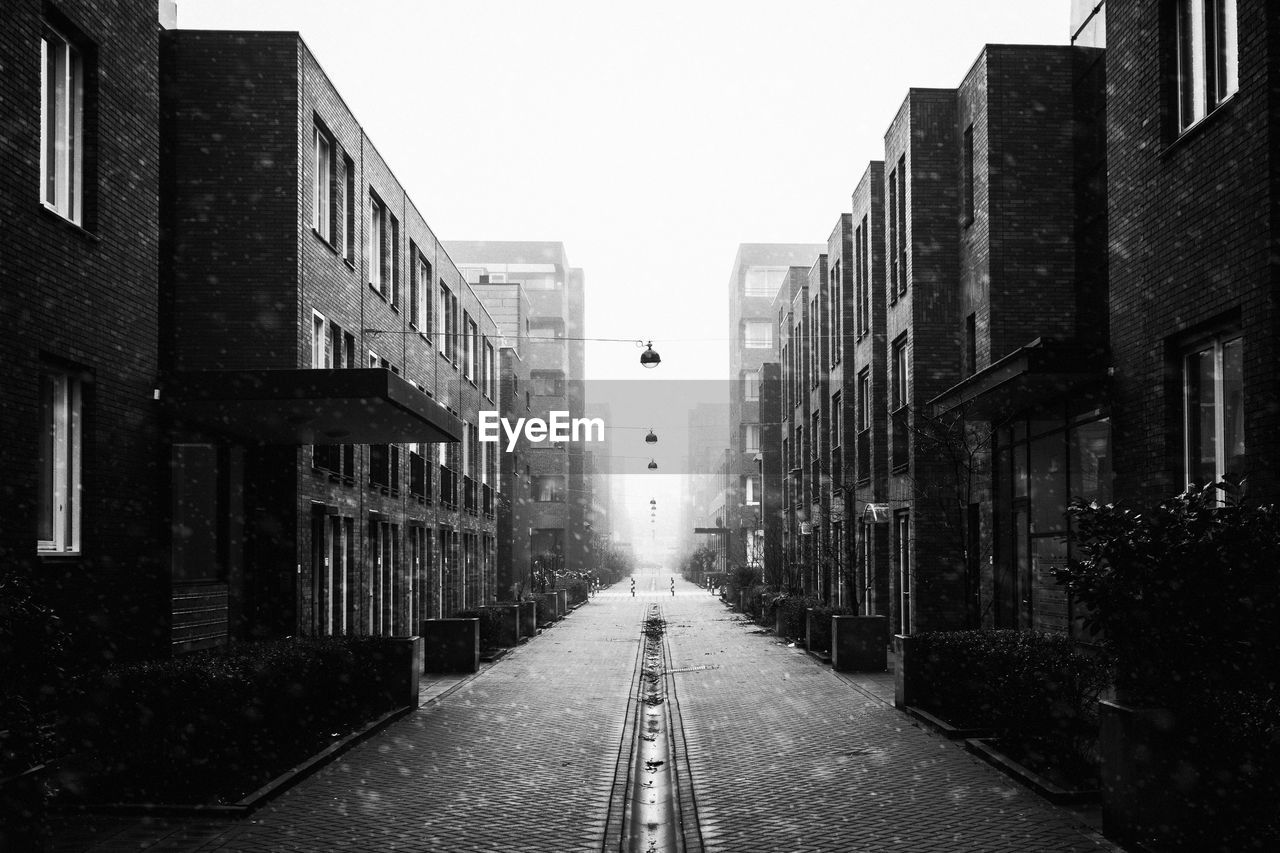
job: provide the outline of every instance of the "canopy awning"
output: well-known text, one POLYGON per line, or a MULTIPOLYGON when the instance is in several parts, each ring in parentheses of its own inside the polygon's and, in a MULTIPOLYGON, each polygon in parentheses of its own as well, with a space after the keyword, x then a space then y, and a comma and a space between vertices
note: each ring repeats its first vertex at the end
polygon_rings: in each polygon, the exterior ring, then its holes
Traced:
POLYGON ((175 372, 162 385, 159 398, 177 431, 212 432, 249 444, 357 444, 461 442, 462 422, 424 392, 399 375, 385 369, 308 369, 175 372))
POLYGON ((1100 353, 1074 344, 1036 339, 961 382, 929 401, 929 406, 935 417, 962 409, 967 417, 999 420, 1067 396, 1101 395, 1108 375, 1100 353))

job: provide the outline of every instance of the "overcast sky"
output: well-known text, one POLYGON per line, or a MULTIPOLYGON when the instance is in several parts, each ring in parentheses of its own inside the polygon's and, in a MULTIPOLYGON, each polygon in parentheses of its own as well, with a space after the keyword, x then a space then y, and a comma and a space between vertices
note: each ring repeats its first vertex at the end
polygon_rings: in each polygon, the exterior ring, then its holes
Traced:
MULTIPOLYGON (((558 240, 586 275, 588 336, 652 340, 663 358, 661 378, 721 378, 727 376, 727 284, 736 247, 741 242, 825 243, 868 161, 882 157, 883 134, 909 87, 956 86, 985 43, 1066 43, 1068 0, 790 0, 689 0, 638 3, 505 0, 484 3, 430 0, 179 0, 179 27, 298 30, 435 231, 444 240, 558 240)), ((588 378, 635 378, 639 350, 617 343, 588 345, 588 378)))

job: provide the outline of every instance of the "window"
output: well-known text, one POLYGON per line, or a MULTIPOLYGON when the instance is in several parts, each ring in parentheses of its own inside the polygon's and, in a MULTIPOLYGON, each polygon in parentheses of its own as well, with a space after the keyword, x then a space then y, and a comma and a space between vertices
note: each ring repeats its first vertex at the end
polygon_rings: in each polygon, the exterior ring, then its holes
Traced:
POLYGON ((760 424, 743 424, 743 452, 752 454, 760 452, 760 424))
POLYGON ((748 402, 759 402, 760 396, 761 374, 759 370, 745 371, 743 378, 743 382, 744 400, 748 402))
POLYGON ((963 224, 967 226, 973 223, 975 216, 974 188, 975 184, 974 169, 974 128, 971 124, 965 130, 963 136, 962 185, 963 224))
POLYGON ((432 286, 432 266, 420 251, 415 254, 414 268, 415 266, 414 293, 415 305, 411 307, 411 323, 416 324, 417 329, 426 336, 430 337, 431 331, 433 297, 432 286))
POLYGON ((428 490, 430 485, 429 472, 424 451, 424 445, 411 442, 408 446, 409 468, 409 491, 410 495, 423 501, 429 500, 428 490))
POLYGON ((355 165, 352 159, 344 154, 343 165, 344 227, 343 241, 345 257, 347 261, 354 264, 355 260, 356 208, 355 185, 355 165))
POLYGON ((908 368, 907 337, 905 333, 894 341, 892 348, 892 366, 890 410, 896 410, 906 405, 908 400, 908 368))
POLYGON ((535 371, 530 374, 531 391, 534 395, 551 396, 564 396, 564 374, 559 371, 535 371))
POLYGON ((744 292, 747 297, 763 297, 772 298, 777 294, 786 275, 787 267, 749 267, 745 273, 744 292))
POLYGON ((772 325, 767 321, 749 320, 744 323, 744 344, 745 348, 766 349, 771 348, 773 344, 772 337, 772 325))
POLYGON ((72 222, 81 223, 83 218, 82 194, 84 90, 84 70, 80 51, 64 36, 46 26, 41 39, 42 66, 41 147, 42 202, 49 208, 72 222))
POLYGON ((964 371, 965 375, 971 375, 977 372, 977 347, 976 324, 976 314, 971 313, 966 317, 965 334, 965 358, 964 371))
POLYGON ((898 220, 897 229, 898 241, 897 239, 898 291, 899 295, 906 295, 908 283, 907 217, 906 213, 907 201, 906 172, 906 160, 904 154, 899 157, 897 171, 897 214, 898 220))
POLYGON ((1238 89, 1238 46, 1236 0, 1177 0, 1176 30, 1177 44, 1177 72, 1179 129, 1184 130, 1196 123, 1225 100, 1238 89))
POLYGON ((1226 476, 1244 474, 1245 457, 1242 338, 1238 335, 1220 335, 1192 349, 1183 357, 1185 480, 1203 485, 1219 482, 1226 476))
POLYGON ((531 338, 542 341, 549 341, 555 339, 560 339, 564 337, 564 321, 558 318, 533 318, 528 327, 528 333, 531 338))
POLYGON ((313 153, 312 224, 315 233, 327 242, 332 242, 333 200, 332 186, 333 182, 333 143, 328 133, 317 124, 313 128, 313 153))
POLYGON ((839 364, 842 358, 843 340, 843 284, 841 272, 842 268, 841 260, 837 259, 833 264, 830 273, 830 283, 828 309, 830 313, 830 362, 832 366, 839 364))
POLYGON ((819 371, 820 357, 821 334, 822 334, 819 296, 810 301, 809 314, 810 333, 808 343, 810 383, 812 387, 817 387, 821 379, 819 371))
POLYGON ((857 391, 856 406, 857 428, 859 432, 870 430, 870 369, 863 369, 859 374, 857 380, 857 391))
POLYGON ((464 374, 467 379, 474 381, 476 377, 478 338, 478 330, 477 326, 468 313, 464 312, 464 318, 465 338, 463 342, 464 348, 464 374))
POLYGON ((80 549, 81 505, 81 456, 82 436, 81 381, 65 371, 49 368, 42 371, 40 378, 40 415, 38 497, 38 551, 48 553, 77 553, 80 549))
POLYGON ((384 255, 389 293, 386 294, 392 307, 397 307, 400 302, 400 281, 399 224, 397 219, 392 215, 387 214, 389 244, 384 248, 384 255))
POLYGON ((540 502, 564 502, 565 478, 561 475, 542 475, 532 477, 531 491, 534 500, 540 502))
POLYGON ((369 284, 380 294, 386 296, 386 280, 388 275, 386 222, 387 212, 385 207, 375 194, 370 192, 370 215, 368 241, 369 284))
POLYGON ((331 367, 331 355, 326 327, 326 319, 317 312, 313 312, 313 323, 311 357, 311 368, 316 369, 331 367))
POLYGON ((457 298, 442 279, 439 288, 439 306, 438 313, 439 333, 438 350, 448 358, 456 363, 458 355, 457 314, 457 298))
POLYGON ((745 504, 749 506, 754 506, 759 504, 761 495, 758 475, 747 475, 744 479, 744 490, 745 504))
POLYGON ((495 351, 491 342, 486 338, 483 342, 483 360, 482 367, 483 393, 489 400, 495 400, 496 374, 496 364, 495 351))
POLYGON ((896 170, 891 170, 888 177, 888 208, 886 217, 888 233, 889 295, 891 304, 897 300, 899 274, 897 244, 899 238, 897 210, 898 199, 897 180, 896 170))
POLYGON ((870 242, 869 215, 863 217, 862 224, 859 230, 861 241, 856 250, 857 256, 859 312, 859 323, 858 334, 860 338, 870 332, 870 277, 869 266, 870 242))
POLYGON ((899 600, 900 633, 909 634, 911 630, 911 595, 912 583, 909 514, 908 510, 899 510, 894 512, 894 526, 899 576, 898 590, 899 600))

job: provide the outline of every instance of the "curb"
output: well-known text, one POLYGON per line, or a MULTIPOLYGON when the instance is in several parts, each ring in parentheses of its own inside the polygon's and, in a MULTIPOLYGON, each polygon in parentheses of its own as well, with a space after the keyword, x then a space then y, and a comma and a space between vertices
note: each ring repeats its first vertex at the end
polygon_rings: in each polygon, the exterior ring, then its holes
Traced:
POLYGON ((984 738, 969 737, 965 739, 965 745, 968 750, 1001 771, 1034 791, 1046 800, 1059 805, 1070 805, 1097 802, 1100 798, 1100 791, 1093 789, 1064 789, 1022 765, 1001 752, 984 738))

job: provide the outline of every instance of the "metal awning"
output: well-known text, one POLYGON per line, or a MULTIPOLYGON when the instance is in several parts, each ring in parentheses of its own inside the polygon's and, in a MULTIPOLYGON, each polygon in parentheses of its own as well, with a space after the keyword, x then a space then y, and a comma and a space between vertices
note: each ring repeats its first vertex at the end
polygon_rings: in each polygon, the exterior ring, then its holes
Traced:
POLYGON ((928 404, 934 415, 939 416, 963 408, 967 417, 999 420, 1066 396, 1100 395, 1106 385, 1107 374, 1102 353, 1073 344, 1036 339, 930 400, 928 404))
POLYGON ((166 378, 158 395, 177 432, 215 433, 249 444, 351 444, 459 442, 462 436, 462 421, 403 377, 387 369, 308 369, 175 372, 166 378))

